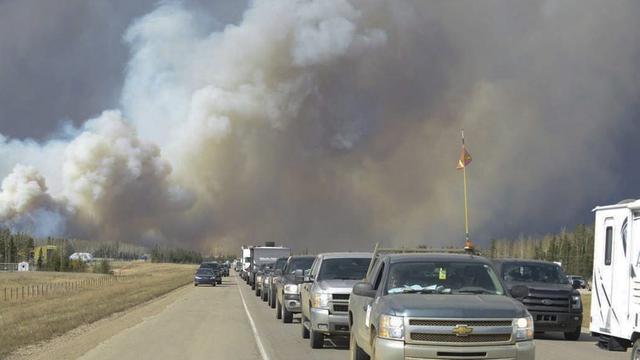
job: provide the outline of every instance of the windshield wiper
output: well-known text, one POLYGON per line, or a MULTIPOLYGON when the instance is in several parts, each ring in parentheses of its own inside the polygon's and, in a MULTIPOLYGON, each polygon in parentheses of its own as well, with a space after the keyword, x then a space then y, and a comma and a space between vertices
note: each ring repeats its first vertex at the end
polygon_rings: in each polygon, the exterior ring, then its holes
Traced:
POLYGON ((465 293, 470 294, 490 294, 495 296, 496 292, 481 288, 460 288, 462 289, 455 290, 455 293, 461 294, 465 293))

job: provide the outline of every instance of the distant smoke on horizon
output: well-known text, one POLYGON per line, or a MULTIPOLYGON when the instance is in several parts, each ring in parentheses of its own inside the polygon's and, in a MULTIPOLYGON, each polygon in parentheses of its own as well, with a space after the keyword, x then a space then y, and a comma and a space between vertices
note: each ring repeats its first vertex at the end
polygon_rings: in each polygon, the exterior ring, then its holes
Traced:
POLYGON ((46 141, 18 140, 0 136, 0 221, 13 229, 30 231, 39 236, 61 235, 145 244, 186 244, 206 251, 218 246, 234 252, 238 245, 273 241, 312 251, 370 248, 376 241, 398 245, 460 245, 463 238, 461 174, 455 170, 459 149, 459 129, 464 128, 473 162, 469 167, 471 231, 483 246, 490 238, 529 230, 540 224, 562 224, 591 209, 594 201, 608 197, 591 195, 619 183, 623 176, 615 171, 624 153, 614 140, 626 129, 636 132, 639 85, 640 3, 632 1, 545 1, 532 3, 472 2, 255 0, 245 12, 240 23, 215 32, 210 17, 179 2, 162 2, 154 11, 136 20, 122 37, 131 49, 119 110, 107 110, 78 127, 69 126, 46 141))

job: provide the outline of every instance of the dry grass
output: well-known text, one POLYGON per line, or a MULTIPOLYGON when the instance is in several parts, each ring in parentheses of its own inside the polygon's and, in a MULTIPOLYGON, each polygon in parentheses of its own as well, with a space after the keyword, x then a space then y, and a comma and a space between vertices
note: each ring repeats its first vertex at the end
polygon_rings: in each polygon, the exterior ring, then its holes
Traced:
POLYGON ((588 329, 590 325, 590 321, 591 299, 591 293, 589 292, 590 293, 583 292, 582 295, 583 313, 583 317, 582 326, 588 329))
MULTIPOLYGON (((44 340, 64 333, 80 325, 90 323, 112 314, 152 299, 191 282, 196 267, 192 265, 166 264, 157 264, 135 262, 124 264, 117 264, 116 272, 120 274, 122 280, 100 288, 83 289, 76 292, 39 298, 25 299, 24 301, 0 303, 0 359, 17 348, 44 340)), ((100 276, 92 274, 58 273, 31 273, 24 275, 0 274, 0 283, 28 285, 48 281, 72 281, 78 278, 100 276)))

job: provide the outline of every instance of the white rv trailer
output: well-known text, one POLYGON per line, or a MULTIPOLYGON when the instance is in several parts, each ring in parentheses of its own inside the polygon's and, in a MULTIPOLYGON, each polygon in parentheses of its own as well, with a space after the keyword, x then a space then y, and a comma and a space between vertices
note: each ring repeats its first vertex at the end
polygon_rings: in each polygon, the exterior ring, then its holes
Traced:
POLYGON ((625 350, 633 345, 633 356, 640 353, 640 341, 636 341, 640 335, 640 200, 624 200, 615 205, 599 206, 594 209, 595 215, 595 230, 590 331, 596 336, 600 336, 599 345, 603 348, 610 350, 625 350))
POLYGON ((242 271, 247 271, 251 264, 250 259, 251 261, 251 250, 252 246, 242 246, 241 249, 242 253, 241 255, 242 267, 242 271))

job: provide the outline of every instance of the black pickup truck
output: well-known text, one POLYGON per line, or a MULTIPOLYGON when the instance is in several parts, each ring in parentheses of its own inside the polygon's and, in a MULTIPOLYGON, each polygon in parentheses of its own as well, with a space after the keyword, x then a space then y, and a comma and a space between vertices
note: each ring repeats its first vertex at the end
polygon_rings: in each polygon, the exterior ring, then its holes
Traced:
POLYGON ((578 340, 580 336, 583 311, 580 293, 574 288, 559 265, 552 262, 534 260, 512 259, 500 259, 493 262, 502 280, 509 289, 517 285, 528 287, 528 295, 518 298, 525 306, 533 317, 536 333, 551 331, 563 332, 566 340, 578 340))

